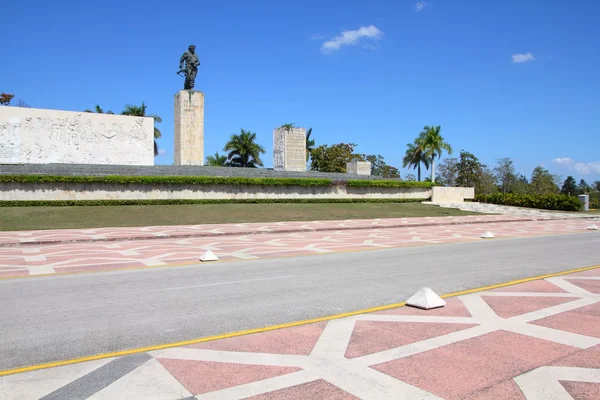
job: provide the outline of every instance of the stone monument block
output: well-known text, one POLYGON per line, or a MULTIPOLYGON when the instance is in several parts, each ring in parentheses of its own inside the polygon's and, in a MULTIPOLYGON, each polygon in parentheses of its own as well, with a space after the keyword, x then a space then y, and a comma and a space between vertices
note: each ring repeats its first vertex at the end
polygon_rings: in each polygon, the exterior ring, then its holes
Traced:
POLYGON ((581 202, 583 207, 583 211, 588 212, 589 212, 589 195, 579 195, 578 197, 580 202, 581 202))
POLYGON ((306 128, 294 128, 286 129, 281 127, 273 131, 274 143, 274 170, 279 171, 287 171, 306 172, 306 128))
POLYGON ((204 95, 201 91, 183 90, 178 92, 175 96, 174 137, 174 164, 179 165, 204 165, 204 95))
POLYGON ((0 110, 0 164, 48 164, 53 163, 131 165, 154 166, 154 120, 150 117, 142 117, 45 109, 2 106, 0 110))
POLYGON ((369 162, 357 161, 353 161, 346 164, 347 170, 346 172, 350 174, 359 175, 363 175, 370 176, 371 174, 371 163, 369 162))

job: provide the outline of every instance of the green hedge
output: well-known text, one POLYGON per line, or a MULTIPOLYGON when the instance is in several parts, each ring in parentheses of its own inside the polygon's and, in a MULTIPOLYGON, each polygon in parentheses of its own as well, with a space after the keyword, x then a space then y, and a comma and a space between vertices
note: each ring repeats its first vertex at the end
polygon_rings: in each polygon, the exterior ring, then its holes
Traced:
POLYGON ((16 207, 57 206, 111 206, 134 205, 172 205, 195 204, 253 204, 286 203, 306 204, 317 203, 412 203, 425 201, 428 199, 367 199, 334 199, 318 198, 316 199, 221 199, 215 200, 193 199, 160 199, 138 200, 51 200, 17 201, 0 201, 0 207, 16 207))
POLYGON ((348 187, 375 187, 398 188, 430 188, 435 185, 430 182, 405 181, 395 180, 350 180, 346 182, 348 187))
POLYGON ((174 184, 187 185, 249 185, 318 187, 338 185, 356 187, 374 187, 407 188, 416 187, 429 188, 433 185, 428 182, 419 182, 392 180, 361 180, 335 181, 331 179, 299 178, 257 178, 233 177, 187 176, 122 176, 118 175, 104 176, 64 176, 42 175, 0 175, 0 183, 29 183, 33 184, 48 183, 115 184, 165 184, 170 185, 174 184))
POLYGON ((580 211, 582 206, 578 198, 571 196, 554 194, 546 195, 516 194, 505 194, 498 193, 486 195, 477 195, 474 201, 493 204, 552 210, 567 211, 580 211))

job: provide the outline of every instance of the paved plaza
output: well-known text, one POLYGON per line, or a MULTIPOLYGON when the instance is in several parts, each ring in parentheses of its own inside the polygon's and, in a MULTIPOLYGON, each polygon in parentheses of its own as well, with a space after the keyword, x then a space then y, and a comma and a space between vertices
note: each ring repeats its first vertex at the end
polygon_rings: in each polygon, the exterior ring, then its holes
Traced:
POLYGON ((506 215, 484 215, 480 216, 362 220, 237 224, 128 228, 106 228, 89 230, 21 231, 0 233, 0 278, 6 278, 33 275, 179 265, 197 263, 204 252, 211 249, 222 261, 246 260, 411 246, 418 246, 483 240, 480 235, 487 230, 496 234, 493 240, 533 236, 587 232, 587 227, 594 221, 579 219, 557 219, 551 218, 535 219, 506 215))
POLYGON ((0 400, 34 399, 383 399, 600 399, 600 268, 584 271, 448 298, 444 308, 425 311, 405 306, 342 318, 240 336, 101 359, 0 377, 0 400))

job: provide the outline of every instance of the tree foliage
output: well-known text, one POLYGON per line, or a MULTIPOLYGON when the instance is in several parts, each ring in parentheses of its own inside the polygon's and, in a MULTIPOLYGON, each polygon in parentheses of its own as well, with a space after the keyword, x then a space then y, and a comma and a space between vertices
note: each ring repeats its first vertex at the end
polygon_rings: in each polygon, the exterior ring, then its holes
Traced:
POLYGON ((578 190, 577 184, 575 179, 571 176, 568 176, 564 182, 561 189, 561 194, 568 195, 573 195, 577 194, 578 190))
POLYGON ((400 179, 400 172, 396 167, 389 165, 385 162, 384 157, 380 155, 373 155, 359 154, 354 156, 354 158, 360 161, 366 161, 371 163, 371 174, 375 176, 380 176, 385 178, 389 178, 400 179))
POLYGON ((478 185, 485 166, 479 160, 475 155, 465 150, 461 150, 459 160, 457 165, 457 169, 456 186, 475 187, 478 185))
POLYGON ((228 166, 227 161, 227 157, 226 155, 222 155, 217 151, 214 155, 210 156, 207 156, 206 161, 206 165, 208 166, 212 166, 223 167, 228 166))
POLYGON ((558 181, 558 177, 552 174, 546 169, 538 165, 534 170, 532 174, 530 186, 530 193, 535 194, 541 195, 550 194, 556 194, 559 192, 558 181))
POLYGON ((228 152, 227 159, 228 164, 234 167, 244 167, 255 168, 258 166, 263 166, 263 162, 260 157, 266 150, 256 142, 256 133, 240 129, 240 134, 232 134, 229 140, 226 144, 223 150, 228 152))
POLYGON ((403 160, 403 168, 409 167, 410 168, 417 169, 417 177, 418 181, 421 181, 421 164, 423 164, 428 170, 429 166, 429 158, 425 156, 424 149, 424 135, 419 135, 412 143, 408 143, 403 160))
POLYGON ((518 179, 516 171, 513 162, 510 158, 506 157, 505 158, 501 158, 496 161, 496 167, 494 168, 494 172, 499 188, 500 192, 505 193, 514 193, 516 185, 518 179))
POLYGON ((457 186, 458 174, 458 158, 446 158, 439 164, 436 180, 437 183, 441 185, 450 187, 457 186))
POLYGON ((430 159, 431 165, 431 181, 435 183, 435 159, 440 158, 445 150, 448 154, 452 154, 452 148, 450 144, 446 142, 440 132, 441 126, 425 126, 421 134, 423 142, 423 152, 425 156, 430 159))
POLYGON ((346 163, 358 159, 358 156, 354 154, 354 149, 357 144, 349 143, 340 143, 329 146, 330 145, 322 145, 314 148, 311 154, 311 169, 322 172, 331 172, 346 173, 346 163))
POLYGON ((307 130, 306 141, 306 162, 308 162, 313 150, 315 146, 315 142, 314 138, 311 138, 312 132, 312 127, 307 130))
POLYGON ((4 93, 0 93, 0 104, 8 106, 14 97, 14 95, 12 94, 4 93))
POLYGON ((577 194, 581 195, 582 194, 589 194, 589 192, 593 189, 587 183, 584 179, 581 179, 577 187, 577 194))
POLYGON ((99 105, 96 105, 94 111, 93 111, 89 109, 84 110, 84 112, 93 113, 93 112, 98 113, 110 114, 114 114, 114 112, 110 110, 105 112, 99 105))

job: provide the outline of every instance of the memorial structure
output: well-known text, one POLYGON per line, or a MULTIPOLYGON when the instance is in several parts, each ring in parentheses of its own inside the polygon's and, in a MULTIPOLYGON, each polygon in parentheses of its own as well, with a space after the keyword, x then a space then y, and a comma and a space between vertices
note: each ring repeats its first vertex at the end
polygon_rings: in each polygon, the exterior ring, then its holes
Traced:
POLYGON ((306 129, 293 127, 281 127, 273 130, 273 146, 274 156, 273 169, 277 171, 287 171, 306 172, 306 129))
POLYGON ((348 174, 361 175, 370 176, 371 174, 371 169, 372 167, 370 162, 358 161, 351 161, 353 162, 348 162, 346 165, 346 171, 348 174))
POLYGON ((102 164, 154 166, 154 118, 43 109, 3 106, 0 109, 0 164, 48 164, 55 163, 78 164, 102 164))
POLYGON ((194 90, 195 80, 200 62, 195 50, 195 45, 190 45, 187 51, 180 57, 180 69, 177 73, 185 77, 184 89, 175 94, 174 111, 174 165, 204 165, 204 93, 194 90))

